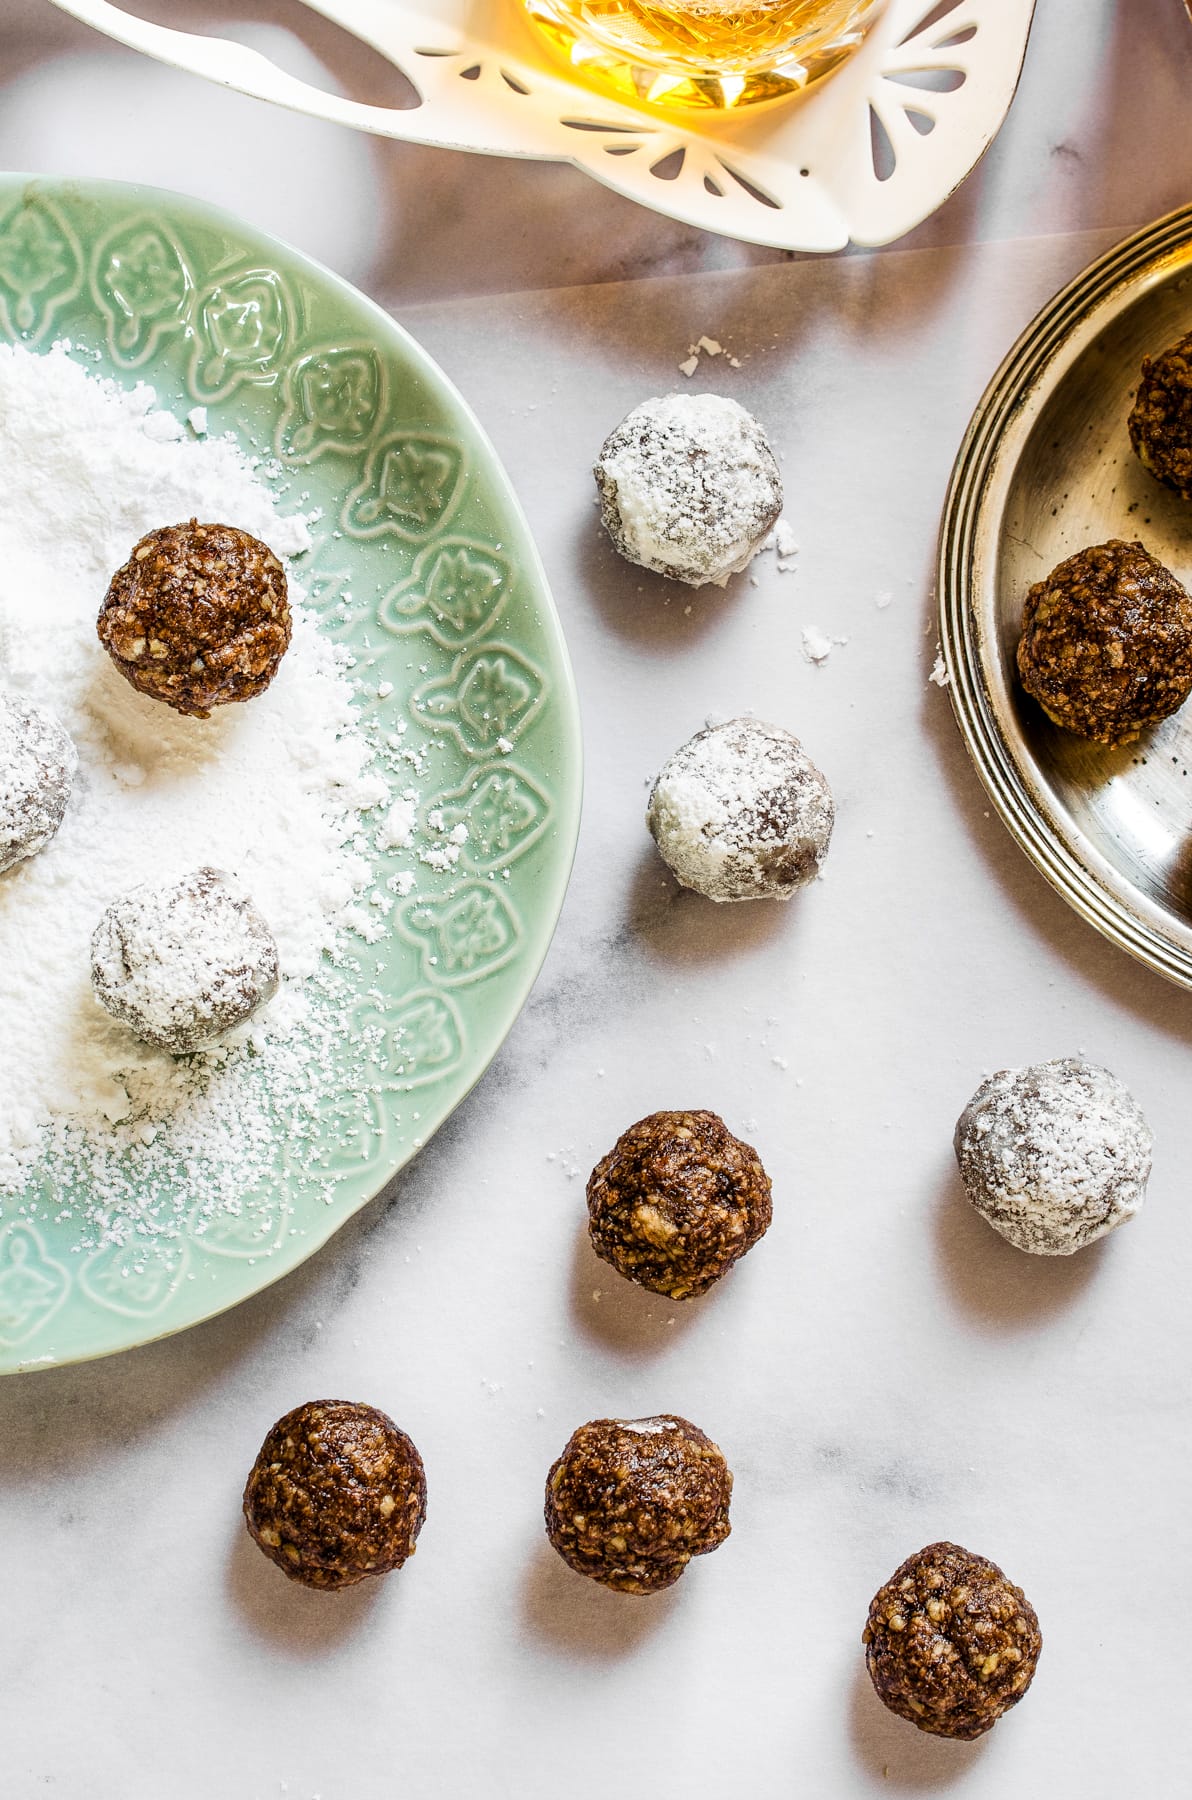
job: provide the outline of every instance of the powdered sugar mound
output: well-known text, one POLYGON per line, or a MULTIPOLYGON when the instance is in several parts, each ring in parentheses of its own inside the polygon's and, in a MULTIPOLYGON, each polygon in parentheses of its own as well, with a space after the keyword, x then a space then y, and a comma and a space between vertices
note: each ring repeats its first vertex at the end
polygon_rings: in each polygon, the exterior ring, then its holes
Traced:
POLYGON ((1113 1073, 1079 1058, 1065 1058, 1022 1069, 1000 1071, 981 1084, 957 1124, 954 1147, 969 1201, 1001 1235, 1022 1250, 1045 1255, 1069 1255, 1130 1219, 1142 1204, 1151 1165, 1152 1134, 1135 1099, 1113 1073))
POLYGON ((762 545, 782 510, 782 482, 764 430, 737 402, 720 396, 675 394, 647 401, 630 413, 605 442, 594 471, 601 498, 602 520, 618 550, 630 561, 693 586, 723 583, 746 566, 762 545))
POLYGON ((141 1219, 172 1223, 164 1196, 181 1159, 193 1170, 192 1202, 203 1210, 236 1203, 274 1156, 278 1133, 314 1119, 349 1031, 345 989, 328 974, 328 960, 344 959, 344 933, 373 874, 361 816, 390 802, 390 791, 359 724, 344 656, 318 629, 292 568, 293 639, 276 679, 264 695, 199 722, 142 697, 120 678, 97 642, 94 619, 111 575, 146 530, 192 517, 239 525, 288 559, 310 547, 303 515, 284 514, 248 459, 228 436, 194 439, 162 428, 151 388, 124 391, 83 371, 60 346, 45 357, 0 345, 0 669, 6 686, 55 710, 77 746, 80 764, 70 805, 54 842, 0 881, 0 1003, 7 1024, 0 1036, 0 1190, 19 1191, 44 1156, 58 1159, 58 1191, 87 1182, 95 1237, 123 1205, 141 1219), (229 871, 251 893, 276 938, 284 982, 278 999, 235 1043, 181 1062, 137 1040, 97 1005, 89 984, 90 935, 112 899, 143 882, 162 883, 205 864, 229 871))
POLYGON ((704 729, 672 755, 657 778, 648 803, 647 821, 661 854, 680 883, 718 902, 768 897, 787 898, 817 874, 828 849, 836 809, 826 780, 791 732, 745 716, 704 729))

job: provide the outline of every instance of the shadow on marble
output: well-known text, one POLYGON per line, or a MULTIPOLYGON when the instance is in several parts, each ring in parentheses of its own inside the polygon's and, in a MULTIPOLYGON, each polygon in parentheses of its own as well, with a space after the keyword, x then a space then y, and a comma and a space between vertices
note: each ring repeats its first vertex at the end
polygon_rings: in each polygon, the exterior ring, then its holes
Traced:
MULTIPOLYGON (((984 861, 998 890, 998 899, 1013 908, 1020 917, 1023 935, 1040 938, 1060 960, 1074 967, 1112 1005, 1187 1046, 1192 1046, 1192 1009, 1187 992, 1118 949, 1076 914, 1036 869, 997 817, 965 750, 948 700, 926 681, 922 712, 926 733, 934 745, 957 818, 984 861)), ((1053 1056, 1070 1053, 1059 1028, 1053 1056)), ((1102 1060, 1093 1047, 1092 1060, 1102 1060)))
POLYGON ((310 1589, 284 1575, 252 1541, 242 1519, 238 1518, 226 1565, 226 1589, 239 1614, 258 1638, 298 1659, 317 1659, 363 1629, 384 1591, 399 1575, 370 1578, 342 1591, 331 1593, 310 1589))
POLYGON ((994 1330, 1010 1332, 1032 1328, 1076 1302, 1100 1271, 1108 1240, 1102 1239, 1069 1256, 1040 1256, 1016 1249, 980 1217, 968 1201, 954 1166, 941 1179, 935 1208, 934 1231, 936 1262, 953 1302, 970 1319, 994 1330))
POLYGON ((586 1213, 575 1242, 570 1288, 572 1317, 587 1337, 626 1357, 644 1358, 663 1352, 680 1339, 699 1318, 712 1297, 678 1301, 637 1286, 595 1255, 589 1242, 586 1213))
POLYGON ((723 963, 735 955, 750 953, 785 931, 797 930, 798 895, 788 902, 769 900, 717 903, 681 886, 669 872, 652 843, 644 848, 628 896, 628 924, 630 933, 650 955, 680 964, 723 963))
POLYGON ((721 623, 724 612, 742 603, 751 591, 748 571, 731 578, 725 589, 711 584, 696 588, 630 563, 616 551, 594 508, 590 520, 586 522, 576 551, 580 586, 606 626, 645 650, 691 649, 707 631, 721 623))
POLYGON ((986 1738, 967 1743, 932 1737, 889 1711, 876 1696, 860 1653, 850 1696, 850 1735, 855 1759, 874 1777, 885 1782, 891 1791, 904 1790, 922 1793, 944 1788, 959 1791, 986 1748, 986 1738))
POLYGON ((523 1631, 563 1655, 594 1661, 611 1661, 630 1654, 672 1617, 678 1604, 681 1582, 659 1594, 643 1596, 619 1594, 571 1570, 544 1539, 538 1543, 524 1576, 521 1609, 523 1631))

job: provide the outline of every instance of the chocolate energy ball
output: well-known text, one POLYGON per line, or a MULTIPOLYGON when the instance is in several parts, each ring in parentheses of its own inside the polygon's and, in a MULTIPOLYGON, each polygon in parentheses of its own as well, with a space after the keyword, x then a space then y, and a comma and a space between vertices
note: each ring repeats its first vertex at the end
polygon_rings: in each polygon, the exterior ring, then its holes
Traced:
POLYGON ((220 871, 205 866, 161 887, 143 883, 109 905, 92 936, 91 983, 101 1004, 145 1041, 178 1055, 210 1046, 247 1020, 277 992, 280 960, 272 933, 251 899, 220 871))
POLYGON ((906 1561, 872 1599, 863 1638, 868 1672, 878 1696, 888 1709, 932 1735, 963 1740, 979 1738, 1023 1697, 1033 1678, 1042 1646, 1037 1615, 1021 1589, 1011 1584, 999 1566, 954 1544, 945 1541, 928 1546, 906 1561))
POLYGON ((782 480, 764 430, 736 401, 710 394, 674 394, 648 400, 633 410, 606 440, 594 470, 600 496, 602 521, 618 551, 629 561, 693 586, 722 585, 750 562, 779 517, 783 502, 782 480))
POLYGON ((1146 727, 1176 711, 1192 691, 1192 600, 1179 581, 1138 542, 1111 541, 1082 550, 1057 566, 1048 578, 1029 589, 1016 659, 1023 686, 1056 724, 1079 735, 1111 746, 1131 742, 1146 727))
POLYGON ((681 884, 719 903, 764 898, 787 899, 816 876, 827 853, 835 818, 834 800, 826 779, 791 732, 747 716, 705 728, 672 754, 656 778, 647 806, 647 824, 663 858, 681 884))
POLYGON ((0 873, 39 853, 54 837, 62 821, 71 796, 78 758, 70 737, 54 715, 46 709, 10 693, 0 692, 0 873))
POLYGON ((1139 389, 1127 422, 1132 446, 1149 473, 1185 498, 1192 498, 1192 333, 1178 340, 1157 357, 1143 360, 1139 389))
POLYGON ((426 1515, 427 1490, 423 1462, 413 1442, 385 1413, 369 1405, 335 1400, 310 1401, 285 1415, 268 1433, 245 1485, 243 1509, 248 1531, 267 1556, 289 1577, 315 1589, 340 1589, 401 1567, 413 1553, 426 1515))
POLYGON ((664 1415, 636 1420, 598 1419, 577 1429, 548 1474, 544 1517, 549 1541, 570 1568, 624 1594, 650 1594, 669 1588, 680 1578, 691 1558, 716 1549, 730 1533, 729 1510, 733 1479, 721 1451, 701 1430, 680 1416, 664 1415))
POLYGON ((961 1177, 970 1202, 992 1227, 1019 1249, 1042 1255, 1070 1255, 1131 1218, 1142 1205, 1151 1165, 1152 1134, 1134 1097, 1111 1072, 1079 1058, 1064 1058, 1022 1069, 1000 1071, 982 1083, 960 1117, 955 1131, 955 1149, 961 1177))
POLYGON ((651 1291, 680 1300, 704 1294, 766 1233, 772 1217, 771 1183, 754 1149, 734 1136, 715 1113, 703 1111, 654 1113, 628 1128, 592 1172, 587 1185, 590 1239, 596 1254, 624 1276, 651 1291))
POLYGON ((141 539, 122 568, 113 577, 99 615, 97 633, 120 672, 134 688, 184 714, 206 719, 214 707, 253 698, 270 685, 291 639, 291 621, 285 572, 280 561, 265 544, 236 527, 192 521, 155 530, 141 539))

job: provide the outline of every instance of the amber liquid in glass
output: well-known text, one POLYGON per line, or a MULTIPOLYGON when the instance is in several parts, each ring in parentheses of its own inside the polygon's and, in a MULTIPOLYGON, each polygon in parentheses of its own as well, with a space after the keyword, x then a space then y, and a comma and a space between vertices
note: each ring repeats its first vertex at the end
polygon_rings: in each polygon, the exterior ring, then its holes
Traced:
POLYGON ((885 0, 523 0, 527 10, 576 71, 629 98, 669 104, 729 108, 796 92, 837 66, 860 42, 885 0))

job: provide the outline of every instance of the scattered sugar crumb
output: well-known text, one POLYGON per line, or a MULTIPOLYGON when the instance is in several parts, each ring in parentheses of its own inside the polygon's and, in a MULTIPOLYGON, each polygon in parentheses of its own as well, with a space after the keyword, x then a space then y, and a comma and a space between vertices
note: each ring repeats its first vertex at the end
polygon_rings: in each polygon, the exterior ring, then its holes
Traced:
POLYGON ((875 595, 874 602, 875 606, 880 610, 885 610, 892 604, 894 597, 893 592, 886 590, 882 590, 875 595))
POLYGON ((951 681, 951 676, 941 652, 937 651, 937 655, 928 679, 933 684, 942 689, 949 685, 951 681))
POLYGON ((812 625, 802 629, 802 646, 804 657, 813 664, 822 665, 829 657, 834 646, 834 640, 812 625))
POLYGON ((192 431, 196 436, 201 437, 206 435, 208 428, 208 412, 206 406, 195 406, 186 416, 186 420, 192 431))

